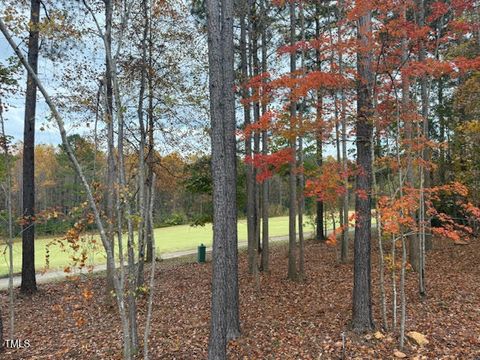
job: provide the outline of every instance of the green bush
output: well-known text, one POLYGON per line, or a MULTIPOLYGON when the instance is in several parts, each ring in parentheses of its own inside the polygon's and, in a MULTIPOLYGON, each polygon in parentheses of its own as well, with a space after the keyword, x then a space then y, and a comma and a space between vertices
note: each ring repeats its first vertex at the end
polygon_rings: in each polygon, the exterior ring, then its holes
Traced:
POLYGON ((187 220, 184 214, 178 213, 174 213, 169 216, 163 219, 161 222, 160 226, 162 227, 180 225, 186 224, 187 220))

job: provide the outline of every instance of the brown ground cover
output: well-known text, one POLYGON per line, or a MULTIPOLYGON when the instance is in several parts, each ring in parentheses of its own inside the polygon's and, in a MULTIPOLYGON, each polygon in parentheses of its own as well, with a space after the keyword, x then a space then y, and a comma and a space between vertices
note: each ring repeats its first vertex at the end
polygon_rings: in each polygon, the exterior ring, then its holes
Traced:
MULTIPOLYGON (((347 331, 351 312, 352 264, 339 264, 335 247, 309 242, 306 249, 306 280, 297 283, 286 280, 287 260, 286 247, 280 244, 272 250, 270 274, 260 274, 258 287, 253 279, 246 274, 246 257, 243 252, 240 257, 240 290, 241 316, 243 336, 229 345, 229 359, 340 359, 342 355, 342 331, 346 336, 345 359, 391 359, 398 346, 397 334, 384 332, 385 338, 377 339, 371 334, 359 336, 347 331)), ((417 294, 417 278, 414 272, 407 273, 407 331, 418 331, 427 337, 430 343, 420 348, 408 341, 403 352, 411 359, 480 359, 480 240, 463 247, 438 239, 427 260, 427 298, 421 299, 417 294)), ((100 276, 86 279, 43 285, 39 293, 31 298, 23 298, 16 292, 16 338, 30 340, 30 348, 7 351, 0 355, 1 359, 121 359, 121 336, 118 318, 114 309, 106 309, 104 302, 104 281, 100 276)), ((151 354, 153 359, 206 359, 208 342, 211 266, 192 263, 192 257, 179 260, 160 262, 157 268, 152 329, 150 341, 151 354)), ((374 302, 375 322, 379 331, 381 324, 378 284, 377 252, 373 250, 374 302)), ((142 332, 147 300, 142 298, 139 302, 140 331, 142 332)), ((3 291, 0 296, 6 329, 7 294, 3 291)), ((390 279, 387 274, 388 301, 390 305, 390 279)))

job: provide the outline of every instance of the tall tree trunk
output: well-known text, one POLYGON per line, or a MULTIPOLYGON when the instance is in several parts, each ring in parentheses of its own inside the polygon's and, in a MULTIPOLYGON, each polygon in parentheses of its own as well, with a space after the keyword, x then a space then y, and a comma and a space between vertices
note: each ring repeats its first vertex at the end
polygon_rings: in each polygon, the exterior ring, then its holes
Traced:
MULTIPOLYGON (((251 38, 252 72, 254 77, 258 76, 260 72, 260 67, 258 53, 258 45, 259 25, 257 5, 255 1, 251 1, 250 5, 250 9, 252 9, 251 16, 251 38)), ((257 170, 255 167, 253 173, 254 197, 255 211, 254 222, 255 252, 259 253, 261 249, 260 238, 261 213, 260 210, 260 184, 256 181, 257 175, 257 170)), ((253 149, 254 157, 258 156, 260 149, 260 133, 256 130, 253 135, 253 149)), ((254 123, 258 123, 260 118, 260 104, 259 100, 254 100, 253 107, 254 123)), ((257 258, 256 257, 255 263, 258 268, 257 258)))
MULTIPOLYGON (((339 115, 338 98, 338 94, 336 93, 334 94, 335 110, 335 143, 336 151, 337 163, 340 167, 342 164, 341 154, 340 135, 340 120, 339 115)), ((341 227, 345 223, 344 219, 343 202, 341 199, 337 201, 339 214, 339 223, 341 227)))
MULTIPOLYGON (((430 188, 430 171, 428 165, 431 159, 430 149, 427 147, 422 149, 422 160, 427 163, 427 167, 421 164, 420 175, 420 181, 421 185, 420 194, 420 229, 421 229, 419 241, 419 267, 418 271, 419 275, 419 292, 422 296, 426 293, 425 284, 425 250, 431 248, 431 242, 430 219, 426 213, 425 208, 425 193, 424 188, 430 188)), ((421 112, 423 120, 422 132, 425 140, 429 140, 429 123, 428 119, 429 103, 427 85, 427 76, 423 74, 420 80, 421 90, 421 112)), ((424 0, 418 0, 418 26, 422 28, 425 24, 425 5, 424 0)), ((419 60, 420 64, 426 60, 426 51, 424 41, 420 39, 419 60)))
POLYGON ((232 0, 221 0, 223 4, 224 17, 223 28, 223 52, 224 76, 222 93, 224 110, 223 114, 223 118, 225 122, 225 165, 227 188, 227 220, 226 228, 227 242, 226 246, 227 254, 227 297, 226 301, 227 305, 227 340, 237 339, 241 333, 240 326, 239 303, 238 270, 238 239, 237 224, 238 220, 237 209, 237 156, 236 139, 235 94, 234 88, 235 84, 234 57, 234 51, 233 18, 234 6, 232 0))
MULTIPOLYGON (((299 278, 302 279, 305 277, 305 250, 303 226, 303 217, 305 205, 304 191, 305 187, 305 180, 303 170, 304 161, 303 154, 303 116, 305 109, 305 99, 301 103, 299 119, 299 126, 300 132, 298 140, 298 167, 300 170, 298 173, 298 215, 299 249, 299 278)), ((299 6, 301 41, 305 42, 306 39, 305 34, 305 22, 303 5, 300 1, 299 6)), ((306 72, 305 65, 305 50, 302 48, 301 55, 301 70, 304 76, 306 72)))
MULTIPOLYGON (((253 164, 246 164, 246 184, 247 206, 247 232, 248 254, 248 268, 250 274, 255 274, 257 266, 257 256, 255 236, 255 184, 253 164)), ((241 9, 242 13, 240 17, 240 45, 241 59, 242 81, 246 81, 248 78, 248 49, 249 47, 247 43, 247 18, 249 24, 250 18, 248 15, 249 11, 247 9, 249 4, 247 0, 243 0, 241 4, 241 9)), ((244 123, 246 127, 251 124, 251 116, 250 103, 244 103, 244 123)), ((246 157, 252 159, 252 141, 251 137, 245 138, 245 153, 246 157)), ((242 91, 242 97, 245 99, 250 96, 248 89, 244 88, 242 91)))
MULTIPOLYGON (((14 244, 13 225, 12 196, 12 182, 10 152, 8 142, 5 131, 5 125, 3 115, 3 104, 0 98, 0 142, 2 145, 5 158, 4 162, 5 168, 5 206, 7 213, 7 226, 8 240, 7 244, 8 248, 9 273, 8 290, 9 303, 8 307, 9 319, 9 331, 8 333, 9 339, 14 339, 14 327, 15 319, 14 298, 13 275, 14 263, 13 248, 14 244)), ((0 351, 3 345, 3 327, 2 316, 0 312, 0 351)))
POLYGON ((357 70, 359 79, 357 83, 357 117, 356 128, 357 166, 360 170, 356 177, 356 187, 355 208, 357 216, 354 243, 354 273, 352 329, 357 332, 364 332, 373 329, 371 289, 371 201, 372 181, 371 176, 372 164, 371 141, 373 129, 372 125, 373 101, 372 97, 373 75, 371 54, 365 51, 369 46, 372 31, 371 16, 371 11, 367 10, 358 20, 357 38, 361 46, 357 53, 357 70))
POLYGON ((211 316, 211 327, 209 343, 209 359, 226 359, 226 349, 227 339, 237 337, 240 331, 238 311, 237 235, 236 192, 236 169, 234 75, 233 26, 233 0, 207 0, 206 4, 208 21, 209 77, 212 157, 213 199, 213 262, 211 316))
MULTIPOLYGON (((335 143, 337 159, 337 163, 339 166, 342 165, 341 155, 340 138, 340 112, 338 102, 338 95, 337 91, 333 91, 334 107, 335 131, 335 143)), ((344 218, 345 214, 344 209, 343 210, 345 203, 341 200, 337 202, 339 207, 339 220, 340 226, 343 226, 345 222, 344 218)), ((346 251, 342 236, 341 249, 341 262, 346 262, 348 258, 348 254, 346 251)), ((335 53, 332 48, 330 60, 330 65, 333 70, 335 63, 335 53)), ((333 231, 335 234, 335 218, 336 217, 332 216, 333 224, 333 231)), ((341 34, 341 30, 339 25, 338 33, 341 34)), ((333 40, 333 35, 330 29, 330 35, 333 40)), ((342 55, 339 53, 339 57, 341 60, 342 55)))
MULTIPOLYGON (((333 90, 332 95, 334 102, 334 108, 335 130, 335 143, 337 159, 337 163, 340 167, 342 164, 341 154, 340 137, 340 122, 341 124, 340 116, 340 112, 338 98, 338 92, 333 90)), ((337 201, 339 213, 339 222, 340 226, 343 226, 345 222, 344 217, 344 210, 343 212, 344 202, 341 200, 337 201)), ((335 51, 332 47, 330 58, 330 66, 333 70, 335 66, 335 51)), ((337 29, 339 37, 339 42, 341 39, 341 29, 340 24, 337 29)), ((332 40, 333 43, 333 34, 332 29, 329 29, 329 33, 332 40)), ((333 230, 335 233, 335 218, 333 215, 332 219, 334 224, 333 230)), ((344 262, 345 260, 342 256, 340 261, 344 262)), ((340 49, 339 54, 339 58, 342 57, 340 49)), ((340 15, 337 19, 337 22, 339 22, 340 15)), ((341 75, 341 68, 340 73, 341 75)))
MULTIPOLYGON (((147 306, 147 313, 145 323, 144 337, 143 344, 143 350, 144 360, 149 360, 148 342, 150 333, 151 325, 153 302, 154 293, 155 275, 155 266, 156 262, 154 260, 151 265, 150 273, 149 286, 149 294, 147 306)), ((150 184, 150 189, 146 192, 148 192, 150 196, 148 214, 148 218, 150 218, 150 222, 153 222, 153 207, 155 195, 155 188, 153 185, 155 181, 155 174, 152 174, 152 181, 150 184)), ((151 237, 153 252, 155 252, 155 240, 153 232, 151 237)))
MULTIPOLYGON (((316 121, 318 128, 316 136, 316 158, 317 166, 321 169, 323 161, 323 133, 322 129, 323 125, 322 113, 323 107, 323 95, 321 89, 316 92, 317 99, 316 106, 316 121)), ((326 239, 324 228, 324 204, 322 200, 316 200, 316 241, 325 241, 326 239)), ((322 15, 321 12, 320 3, 315 3, 315 30, 316 38, 320 39, 320 27, 321 29, 320 20, 322 15)), ((321 57, 320 50, 316 48, 316 66, 319 71, 321 71, 321 57)))
MULTIPOLYGON (((106 201, 106 214, 108 219, 107 232, 108 240, 111 244, 114 249, 114 239, 115 233, 114 229, 115 217, 116 179, 115 175, 116 171, 115 158, 114 131, 113 108, 113 91, 111 74, 110 69, 111 66, 108 55, 106 58, 105 85, 106 97, 105 104, 106 108, 105 112, 107 129, 107 178, 106 201)), ((109 47, 111 53, 112 36, 111 38, 112 16, 113 11, 111 0, 105 0, 105 46, 109 47)), ((115 267, 113 267, 107 261, 106 274, 106 299, 108 304, 111 298, 111 293, 114 288, 115 267)))
MULTIPOLYGON (((410 82, 408 77, 409 76, 402 72, 402 115, 405 128, 406 137, 408 141, 408 146, 411 147, 414 136, 413 131, 413 120, 409 118, 410 112, 410 82)), ((417 234, 411 234, 408 236, 409 252, 409 260, 415 272, 419 270, 419 238, 417 234)), ((406 178, 407 186, 411 187, 415 187, 415 180, 413 170, 413 151, 409 147, 406 151, 408 157, 407 162, 406 178)), ((408 62, 408 43, 406 31, 405 30, 401 40, 402 54, 402 63, 405 68, 408 62)), ((405 2, 402 6, 402 21, 406 22, 407 11, 405 2)), ((409 215, 415 217, 414 213, 409 215)))
MULTIPOLYGON (((348 166, 347 139, 347 124, 346 115, 347 105, 345 93, 343 86, 340 90, 340 97, 341 105, 340 114, 341 128, 342 150, 342 166, 344 174, 344 178, 343 183, 345 190, 343 198, 343 224, 344 228, 342 232, 341 249, 341 262, 348 262, 348 252, 350 239, 349 238, 349 189, 348 166)), ((340 46, 338 58, 339 73, 343 76, 343 51, 340 46)), ((339 41, 342 41, 343 28, 339 20, 338 31, 339 41)), ((339 4, 340 6, 340 19, 343 19, 344 15, 344 4, 342 0, 339 4)))
MULTIPOLYGON (((295 134, 296 128, 296 108, 297 104, 293 100, 290 105, 290 132, 291 132, 289 141, 290 145, 292 159, 289 166, 289 245, 288 268, 288 278, 291 280, 297 280, 296 250, 296 218, 297 196, 297 188, 296 143, 297 139, 295 134)), ((296 23, 295 4, 293 1, 289 3, 290 23, 290 41, 291 45, 295 45, 296 39, 295 31, 296 23)), ((290 56, 290 70, 293 77, 296 70, 296 51, 292 49, 290 56)))
MULTIPOLYGON (((123 42, 123 37, 129 16, 129 7, 122 7, 120 16, 121 20, 117 40, 117 53, 113 54, 105 36, 103 38, 106 54, 108 61, 108 68, 112 81, 113 96, 115 104, 117 124, 117 135, 118 165, 117 178, 119 190, 117 192, 117 226, 121 275, 121 279, 122 287, 124 278, 123 269, 122 220, 124 216, 127 224, 127 256, 128 262, 127 293, 126 295, 128 310, 123 320, 125 325, 124 331, 125 343, 124 355, 130 357, 136 353, 138 349, 137 318, 136 291, 136 268, 134 250, 134 244, 133 215, 126 177, 126 170, 124 156, 124 139, 125 121, 120 87, 117 75, 117 67, 116 58, 123 42)), ((84 3, 87 8, 93 17, 98 30, 101 34, 101 29, 95 14, 88 5, 84 3)))
MULTIPOLYGON (((316 237, 315 237, 317 241, 325 241, 326 239, 324 228, 324 204, 322 200, 316 200, 316 237)), ((316 162, 318 167, 321 168, 323 163, 323 150, 322 131, 319 131, 316 142, 316 162)), ((317 106, 317 119, 321 119, 321 111, 322 103, 322 99, 321 95, 318 95, 317 106)))
MULTIPOLYGON (((259 26, 258 21, 258 10, 254 1, 253 4, 252 33, 252 48, 253 76, 257 77, 260 73, 260 65, 258 57, 258 30, 259 26)), ((253 181, 255 188, 255 238, 257 253, 261 253, 260 232, 261 219, 260 204, 260 192, 261 188, 259 183, 257 181, 257 169, 254 169, 253 181)), ((260 152, 260 133, 256 130, 253 136, 253 148, 254 156, 258 156, 260 152)), ((257 124, 260 120, 260 101, 256 100, 253 105, 253 121, 257 124)))
MULTIPOLYGON (((35 271, 35 249, 34 245, 35 231, 35 226, 34 222, 35 214, 35 164, 34 160, 35 138, 35 125, 36 99, 37 87, 31 76, 27 73, 27 84, 25 106, 24 129, 23 168, 23 217, 24 221, 22 235, 22 269, 21 292, 26 294, 30 294, 37 291, 35 271)), ((30 23, 28 47, 28 63, 36 74, 38 70, 39 36, 40 0, 31 0, 30 15, 30 23)))
MULTIPOLYGON (((403 224, 400 227, 400 238, 402 250, 402 255, 400 281, 400 300, 401 308, 400 331, 400 349, 403 349, 405 332, 406 309, 405 280, 407 256, 405 236, 403 224)), ((404 195, 404 181, 401 154, 401 128, 402 116, 404 116, 404 110, 399 102, 397 93, 395 91, 396 103, 396 132, 395 149, 398 171, 398 190, 399 198, 402 199, 404 195)), ((396 304, 396 300, 395 275, 392 279, 393 293, 394 296, 393 301, 393 329, 395 332, 396 322, 396 315, 397 311, 396 304)), ((393 235, 392 248, 392 274, 395 274, 395 255, 396 239, 393 235)), ((400 210, 400 216, 404 215, 403 210, 400 210)))
MULTIPOLYGON (((147 77, 148 91, 148 108, 147 112, 148 118, 148 135, 147 174, 147 183, 149 188, 149 192, 153 191, 155 186, 154 165, 154 119, 153 115, 154 109, 153 100, 154 96, 153 79, 153 74, 149 74, 153 67, 153 50, 152 27, 150 20, 149 25, 148 58, 149 64, 149 73, 147 77)), ((152 262, 155 258, 153 246, 154 226, 153 219, 153 209, 152 212, 152 216, 147 217, 146 230, 146 262, 152 262)), ((149 203, 154 198, 151 194, 148 198, 149 203)), ((148 209, 154 205, 152 204, 148 204, 148 209)), ((151 14, 151 6, 149 11, 151 14)))
MULTIPOLYGON (((375 205, 376 232, 378 248, 379 268, 379 276, 380 298, 381 308, 382 322, 383 328, 386 332, 388 330, 387 311, 385 289, 385 269, 384 254, 382 234, 381 214, 380 213, 378 203, 377 183, 377 179, 375 165, 373 162, 372 167, 372 201, 375 205)), ((375 156, 374 139, 372 135, 371 151, 373 160, 375 156)), ((374 102, 374 107, 376 108, 377 101, 376 100, 376 94, 374 94, 375 101, 374 102)), ((380 136, 378 131, 377 127, 377 136, 380 136)))
MULTIPOLYGON (((114 95, 117 114, 117 138, 118 160, 118 168, 117 177, 119 185, 119 193, 117 203, 117 209, 118 219, 117 223, 119 242, 122 237, 122 232, 123 228, 121 220, 125 218, 127 225, 127 257, 128 265, 127 288, 127 298, 129 325, 129 344, 131 353, 136 354, 138 347, 137 318, 136 291, 136 272, 134 248, 134 236, 132 220, 133 214, 131 207, 127 181, 126 178, 126 170, 124 154, 124 133, 125 127, 118 81, 115 77, 116 67, 112 61, 111 71, 114 88, 114 95)), ((122 262, 121 267, 124 267, 122 262)))
MULTIPOLYGON (((400 329, 400 338, 399 342, 400 348, 402 351, 404 346, 406 315, 406 303, 405 282, 406 274, 407 252, 407 248, 403 225, 400 228, 400 236, 402 252, 401 270, 400 277, 400 304, 401 308, 400 329)), ((397 109, 397 131, 396 150, 399 184, 399 195, 402 199, 404 195, 403 186, 404 186, 403 181, 402 164, 400 154, 400 133, 401 125, 400 127, 401 118, 400 113, 397 109)), ((393 242, 393 249, 397 245, 393 242)), ((396 314, 396 308, 393 310, 396 314)), ((394 321, 394 330, 396 325, 394 321)), ((395 313, 394 315, 394 320, 396 317, 395 313)), ((400 215, 403 215, 402 210, 400 215)), ((398 102, 397 107, 398 109, 398 102)))
POLYGON ((147 215, 147 208, 149 200, 146 195, 145 186, 145 163, 146 133, 144 121, 144 112, 143 107, 146 82, 146 77, 147 46, 149 22, 149 17, 147 4, 147 0, 142 0, 142 7, 144 19, 144 25, 142 43, 142 60, 140 81, 139 98, 137 113, 139 123, 140 137, 139 151, 138 180, 139 188, 138 201, 140 212, 140 220, 138 224, 138 264, 136 284, 137 288, 143 285, 144 281, 144 267, 146 240, 146 234, 147 232, 145 228, 147 215))
MULTIPOLYGON (((117 138, 118 160, 118 167, 117 176, 119 187, 117 206, 118 219, 117 223, 119 242, 121 241, 123 228, 121 220, 125 218, 127 226, 127 259, 128 263, 127 292, 126 296, 128 308, 128 323, 129 327, 128 338, 130 350, 131 354, 136 354, 138 347, 137 313, 136 294, 136 270, 134 244, 134 235, 132 219, 133 215, 126 176, 126 171, 124 147, 124 140, 125 123, 118 79, 116 76, 116 64, 109 52, 108 54, 111 65, 110 69, 112 76, 117 122, 117 138)), ((123 267, 123 261, 121 260, 121 267, 123 267)))
POLYGON ((439 181, 440 185, 445 184, 447 180, 446 171, 446 155, 445 150, 443 145, 446 140, 446 126, 444 110, 444 82, 442 76, 438 80, 438 102, 439 134, 439 141, 442 145, 440 148, 439 171, 439 181))
MULTIPOLYGON (((262 241, 261 264, 261 270, 267 272, 269 271, 269 180, 265 179, 262 184, 262 202, 261 206, 262 212, 262 241)), ((265 0, 260 0, 261 14, 261 37, 262 45, 261 49, 262 55, 262 73, 266 73, 268 69, 267 66, 267 52, 266 15, 265 0)), ((262 155, 265 156, 268 154, 268 131, 262 131, 262 155)), ((267 105, 265 101, 262 101, 262 116, 267 112, 267 105)), ((264 91, 263 87, 261 91, 264 91)))
POLYGON ((343 203, 342 210, 343 208, 343 224, 344 228, 342 232, 341 249, 341 262, 348 262, 349 234, 349 188, 348 165, 347 142, 347 131, 345 111, 346 107, 346 103, 345 98, 344 91, 342 88, 341 93, 341 101, 342 105, 341 116, 341 127, 342 149, 342 169, 344 173, 343 185, 345 190, 342 201, 343 203))

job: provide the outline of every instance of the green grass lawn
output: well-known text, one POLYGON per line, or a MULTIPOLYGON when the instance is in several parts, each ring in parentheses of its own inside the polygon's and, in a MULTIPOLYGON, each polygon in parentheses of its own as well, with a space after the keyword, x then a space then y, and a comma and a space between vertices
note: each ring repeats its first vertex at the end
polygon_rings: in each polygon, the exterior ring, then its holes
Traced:
MULTIPOLYGON (((212 243, 212 227, 210 223, 202 227, 192 227, 188 225, 182 225, 155 229, 155 237, 157 252, 159 254, 194 249, 202 243, 210 247, 212 243)), ((62 250, 58 244, 46 245, 53 242, 54 238, 40 238, 35 240, 35 261, 37 271, 54 270, 62 269, 72 265, 71 255, 73 254, 72 250, 62 250), (49 265, 47 270, 46 263, 46 258, 47 246, 49 254, 49 265)), ((98 236, 89 235, 81 249, 87 249, 88 258, 87 265, 93 265, 105 263, 105 255, 98 236), (96 246, 92 245, 90 241, 93 238, 96 242, 96 246)), ((288 234, 288 217, 275 217, 270 219, 269 226, 270 236, 280 236, 288 234)), ((2 244, 0 248, 0 276, 8 274, 8 250, 6 245, 2 244)), ((14 242, 14 272, 21 272, 21 241, 14 242)), ((245 242, 247 238, 247 229, 246 220, 240 220, 238 223, 238 234, 240 242, 245 242)), ((305 223, 305 232, 313 231, 313 227, 305 223)))

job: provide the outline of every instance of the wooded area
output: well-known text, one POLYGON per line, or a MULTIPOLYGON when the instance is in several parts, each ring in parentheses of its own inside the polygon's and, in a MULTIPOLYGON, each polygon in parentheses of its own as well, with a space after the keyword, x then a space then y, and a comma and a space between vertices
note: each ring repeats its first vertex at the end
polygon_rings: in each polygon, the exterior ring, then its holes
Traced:
POLYGON ((480 1, 476 0, 307 1, 227 0, 84 0, 80 1, 6 0, 0 4, 0 175, 1 191, 0 227, 8 284, 0 295, 0 346, 5 358, 117 359, 198 358, 348 359, 352 358, 474 359, 480 356, 480 291, 478 285, 480 198, 480 1), (206 265, 198 247, 198 264, 186 254, 172 253, 164 261, 155 246, 162 242, 155 228, 184 225, 213 228, 213 246, 206 265), (40 269, 34 265, 41 251, 45 254, 46 270, 53 256, 69 259, 63 275, 56 269, 49 269, 57 282, 37 284, 40 269), (272 216, 289 216, 285 243, 272 236, 272 216), (15 242, 21 240, 21 274, 14 273, 15 242), (102 246, 105 268, 90 258, 96 246, 102 246), (239 238, 238 223, 246 219, 247 238, 239 238))

